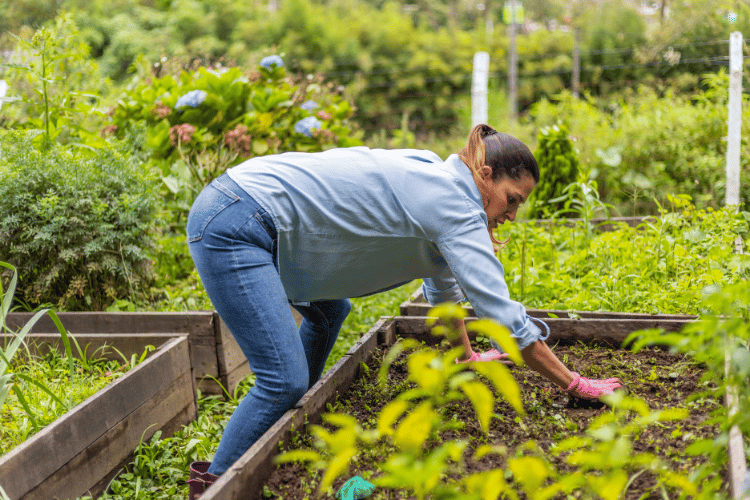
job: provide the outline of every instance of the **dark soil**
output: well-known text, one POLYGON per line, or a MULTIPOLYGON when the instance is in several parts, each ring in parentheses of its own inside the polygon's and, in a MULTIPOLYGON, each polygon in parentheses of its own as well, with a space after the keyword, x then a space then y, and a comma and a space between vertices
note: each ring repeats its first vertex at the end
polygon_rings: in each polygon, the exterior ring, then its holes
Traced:
MULTIPOLYGON (((683 356, 655 348, 644 350, 638 353, 606 347, 579 346, 554 346, 553 351, 572 370, 590 378, 620 377, 630 395, 643 399, 651 409, 686 408, 690 411, 689 417, 678 422, 661 422, 648 428, 633 440, 633 453, 651 453, 668 463, 671 470, 686 473, 695 468, 702 458, 685 455, 685 448, 696 439, 713 437, 719 430, 703 423, 717 403, 711 400, 687 401, 690 395, 707 389, 698 382, 706 369, 683 356)), ((535 372, 527 368, 512 367, 511 371, 521 388, 526 417, 521 417, 500 397, 496 398, 495 411, 488 437, 482 432, 471 405, 465 402, 445 407, 445 417, 466 423, 461 430, 446 432, 441 441, 461 438, 469 439, 472 445, 489 444, 506 446, 510 457, 514 456, 517 448, 533 439, 545 453, 557 442, 569 437, 583 434, 594 418, 610 409, 601 402, 588 402, 572 398, 535 372)), ((377 382, 377 372, 384 353, 378 350, 369 365, 369 376, 358 379, 345 394, 340 395, 330 410, 356 416, 363 427, 374 427, 379 410, 409 384, 404 354, 390 367, 388 384, 391 392, 384 397, 382 391, 373 389, 377 382)), ((266 484, 264 498, 300 499, 311 498, 334 498, 332 494, 317 496, 317 487, 322 473, 303 464, 286 464, 278 467, 266 484)), ((663 498, 661 490, 656 487, 656 478, 647 471, 638 475, 626 491, 626 499, 663 498)), ((378 471, 371 453, 363 453, 351 467, 349 473, 335 481, 333 491, 337 491, 346 480, 352 476, 377 477, 378 471)), ((498 468, 505 468, 504 457, 491 455, 480 461, 467 461, 468 473, 498 468)), ((370 499, 412 499, 403 492, 378 488, 370 499)), ((549 454, 548 458, 560 472, 571 472, 571 468, 562 457, 549 454)), ((313 448, 309 435, 301 434, 294 438, 292 448, 313 448)))

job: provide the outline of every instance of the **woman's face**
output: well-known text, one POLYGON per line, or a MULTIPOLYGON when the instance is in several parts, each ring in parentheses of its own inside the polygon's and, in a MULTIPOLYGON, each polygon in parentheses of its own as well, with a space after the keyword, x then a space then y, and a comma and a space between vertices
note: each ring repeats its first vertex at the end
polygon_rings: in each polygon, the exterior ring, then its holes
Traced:
MULTIPOLYGON (((504 223, 515 219, 518 207, 528 198, 532 191, 536 187, 536 183, 530 174, 525 173, 517 180, 507 176, 493 183, 489 195, 489 202, 485 208, 488 219, 488 228, 491 230, 504 223)), ((485 176, 491 176, 492 170, 490 166, 484 166, 480 173, 485 176)))

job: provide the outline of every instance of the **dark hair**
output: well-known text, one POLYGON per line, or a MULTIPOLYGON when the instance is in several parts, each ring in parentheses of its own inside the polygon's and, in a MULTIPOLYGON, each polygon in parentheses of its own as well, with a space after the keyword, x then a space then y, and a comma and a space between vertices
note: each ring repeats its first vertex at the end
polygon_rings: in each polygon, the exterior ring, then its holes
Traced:
POLYGON ((480 168, 488 164, 492 169, 491 181, 497 181, 506 176, 519 180, 524 173, 531 175, 537 184, 540 177, 538 164, 528 147, 516 138, 508 134, 498 132, 488 125, 481 124, 474 127, 470 133, 467 144, 460 153, 461 158, 477 177, 480 168))

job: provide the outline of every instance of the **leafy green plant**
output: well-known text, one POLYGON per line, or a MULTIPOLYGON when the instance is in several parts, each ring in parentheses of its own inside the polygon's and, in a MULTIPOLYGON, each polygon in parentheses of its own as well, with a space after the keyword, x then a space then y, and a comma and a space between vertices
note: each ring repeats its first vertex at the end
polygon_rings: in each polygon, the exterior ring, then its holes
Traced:
POLYGON ((23 394, 23 405, 15 393, 11 393, 2 408, 2 420, 7 424, 0 427, 0 453, 5 453, 60 417, 113 380, 125 374, 127 370, 142 361, 137 357, 131 361, 103 358, 106 348, 101 348, 92 353, 77 345, 74 336, 69 336, 73 351, 77 355, 73 360, 73 372, 69 371, 69 356, 60 354, 56 348, 34 342, 28 342, 28 348, 13 361, 13 375, 19 377, 19 387, 23 394), (30 379, 43 382, 46 389, 42 389, 37 384, 26 382, 30 379))
POLYGON ((139 164, 123 155, 124 146, 115 144, 92 151, 52 143, 47 151, 37 150, 32 133, 12 131, 0 136, 0 254, 19 270, 18 299, 31 307, 49 303, 71 310, 102 310, 117 299, 146 294, 151 277, 151 263, 144 251, 152 244, 150 235, 154 214, 156 180, 145 172, 139 164))
POLYGON ((12 272, 7 292, 0 287, 0 295, 2 299, 0 314, 0 333, 10 334, 14 337, 0 350, 0 409, 12 390, 36 430, 39 428, 35 413, 28 404, 28 400, 17 380, 37 387, 61 405, 63 405, 62 401, 41 381, 20 373, 12 371, 12 362, 33 326, 43 315, 48 314, 55 324, 59 332, 66 351, 71 377, 74 373, 72 355, 70 342, 66 331, 56 314, 48 309, 43 309, 34 314, 19 332, 12 332, 5 322, 10 310, 17 283, 18 276, 15 268, 8 263, 0 262, 1 266, 12 272))
MULTIPOLYGON (((132 459, 110 482, 105 492, 99 497, 103 500, 131 500, 135 499, 162 500, 171 500, 184 495, 187 490, 188 469, 191 462, 202 460, 210 460, 217 448, 219 439, 229 418, 240 400, 254 384, 254 377, 250 376, 238 384, 235 391, 231 395, 225 390, 229 398, 224 400, 221 396, 203 396, 199 394, 198 401, 198 418, 169 437, 165 437, 161 431, 157 431, 149 440, 142 440, 136 450, 132 459)), ((85 496, 80 500, 91 500, 91 496, 85 496)))
POLYGON ((137 86, 120 98, 112 113, 112 123, 107 129, 119 136, 137 122, 148 124, 148 142, 156 159, 168 158, 177 165, 162 174, 173 193, 186 185, 196 192, 230 166, 249 157, 288 151, 318 151, 329 147, 359 145, 346 121, 353 111, 348 103, 318 84, 296 85, 287 78, 284 67, 274 64, 268 67, 260 66, 247 73, 237 67, 214 69, 203 67, 192 73, 183 71, 177 78, 169 75, 149 80, 137 86), (304 118, 314 124, 307 130, 299 124, 304 118))
POLYGON ((64 143, 79 144, 86 147, 102 147, 105 143, 98 133, 104 114, 99 107, 102 92, 108 89, 107 79, 98 79, 98 70, 89 53, 89 48, 82 41, 71 14, 59 16, 52 25, 43 27, 36 31, 29 40, 16 37, 17 44, 16 53, 21 62, 2 65, 10 69, 9 82, 14 97, 9 106, 15 113, 9 124, 10 128, 32 129, 40 131, 47 141, 53 140, 64 143))
MULTIPOLYGON (((399 342, 385 354, 378 377, 382 389, 390 364, 408 350, 408 380, 378 395, 378 386, 357 386, 369 393, 362 399, 373 403, 383 397, 388 398, 374 418, 363 421, 345 411, 323 415, 323 425, 310 427, 312 446, 296 447, 278 456, 279 463, 300 462, 309 464, 308 469, 321 469, 320 475, 310 471, 310 487, 328 495, 335 478, 345 474, 355 463, 359 474, 379 488, 398 491, 415 498, 458 499, 530 498, 545 499, 562 495, 580 498, 621 498, 640 475, 647 472, 656 482, 650 489, 667 497, 672 495, 710 498, 718 491, 716 482, 704 484, 686 471, 677 471, 653 453, 635 448, 641 435, 653 426, 661 426, 686 418, 689 410, 683 408, 652 410, 644 401, 619 392, 604 399, 611 409, 600 412, 584 431, 554 442, 547 453, 535 440, 518 443, 513 452, 470 431, 457 439, 453 433, 466 425, 450 416, 456 407, 471 404, 483 434, 489 431, 491 419, 503 417, 492 413, 497 394, 516 410, 515 426, 525 429, 528 423, 550 433, 557 425, 570 426, 561 415, 544 418, 549 402, 539 409, 536 401, 544 396, 532 394, 525 400, 531 403, 524 409, 516 378, 505 371, 500 363, 476 363, 471 372, 453 362, 457 349, 439 351, 407 339, 399 342), (480 468, 471 462, 490 459, 498 466, 480 468)), ((440 324, 433 328, 433 334, 455 336, 446 325, 465 314, 459 306, 452 305, 435 309, 429 315, 440 318, 440 324)), ((512 339, 493 323, 482 321, 476 325, 479 332, 501 341, 513 359, 520 357, 512 339)), ((357 392, 348 395, 358 399, 357 392)), ((386 490, 379 498, 387 498, 386 490)))
POLYGON ((698 314, 705 287, 728 284, 748 279, 750 271, 750 257, 734 253, 734 242, 739 237, 747 243, 750 214, 735 211, 731 209, 709 210, 698 209, 684 197, 672 197, 672 206, 657 218, 648 218, 637 227, 630 227, 623 223, 616 224, 616 231, 594 232, 588 242, 580 237, 580 227, 566 227, 556 221, 546 224, 519 223, 504 227, 500 238, 511 240, 498 255, 505 268, 511 296, 522 297, 526 307, 577 311, 598 310, 674 314, 698 314))
MULTIPOLYGON (((575 139, 582 164, 591 170, 591 178, 596 179, 602 201, 617 206, 619 212, 637 215, 652 215, 656 213, 655 199, 663 203, 667 195, 688 194, 699 208, 719 208, 724 199, 726 148, 726 116, 728 77, 724 71, 702 75, 700 89, 687 95, 671 88, 663 89, 643 85, 621 96, 610 96, 596 99, 585 93, 581 99, 574 97, 568 92, 562 92, 549 99, 541 99, 530 108, 528 120, 540 130, 563 122, 575 139)), ((743 96, 743 149, 747 141, 750 112, 750 97, 743 96)), ((741 190, 742 209, 747 210, 746 200, 750 199, 750 192, 743 186, 741 190)), ((743 158, 741 164, 742 176, 750 172, 750 162, 743 158)))
MULTIPOLYGON (((294 450, 283 453, 277 460, 281 463, 291 461, 308 461, 325 471, 319 486, 319 492, 328 489, 334 480, 348 470, 349 464, 361 450, 385 441, 395 450, 381 464, 381 475, 373 480, 377 486, 402 489, 421 499, 434 495, 438 498, 449 498, 465 488, 470 494, 486 491, 485 474, 459 474, 460 479, 446 482, 442 478, 457 465, 463 471, 463 454, 468 442, 454 441, 428 446, 439 442, 438 435, 456 425, 441 413, 446 404, 458 401, 470 401, 484 432, 488 429, 494 401, 492 392, 478 375, 453 361, 463 347, 451 349, 444 353, 423 346, 415 340, 404 339, 393 347, 381 366, 381 381, 391 362, 405 349, 414 350, 409 356, 409 380, 416 385, 382 407, 374 429, 364 429, 354 417, 344 414, 328 414, 323 417, 325 422, 337 428, 334 433, 321 426, 311 427, 321 452, 310 450, 294 450)), ((524 413, 518 387, 508 369, 500 363, 483 363, 474 367, 520 414, 524 413)), ((518 348, 505 328, 487 321, 470 323, 469 329, 476 330, 498 342, 516 363, 523 364, 518 348)), ((466 315, 460 306, 447 305, 433 309, 430 313, 433 321, 441 320, 432 333, 454 339, 459 334, 451 327, 452 319, 466 315)), ((499 451, 490 447, 481 447, 475 454, 475 458, 499 451)), ((495 497, 503 490, 506 483, 502 480, 492 487, 495 497)))
POLYGON ((540 170, 540 180, 536 188, 529 197, 529 209, 526 217, 533 218, 549 218, 556 214, 567 215, 571 212, 572 196, 566 196, 566 190, 571 191, 568 187, 579 181, 579 161, 566 127, 560 124, 540 130, 537 150, 535 154, 540 170))
POLYGON ((636 351, 650 345, 664 345, 677 352, 688 353, 698 362, 705 363, 707 370, 702 382, 708 382, 706 389, 695 397, 710 397, 720 401, 733 400, 736 406, 732 409, 726 405, 718 405, 712 413, 712 424, 718 423, 720 432, 715 438, 696 440, 686 451, 691 455, 704 455, 710 457, 711 462, 692 473, 698 482, 708 482, 718 489, 721 485, 721 477, 715 474, 727 466, 726 446, 729 441, 730 428, 736 425, 745 436, 750 432, 750 412, 747 382, 750 368, 750 282, 742 281, 719 287, 712 287, 712 291, 705 296, 700 320, 686 326, 681 332, 667 334, 658 330, 646 330, 632 333, 625 341, 636 351))

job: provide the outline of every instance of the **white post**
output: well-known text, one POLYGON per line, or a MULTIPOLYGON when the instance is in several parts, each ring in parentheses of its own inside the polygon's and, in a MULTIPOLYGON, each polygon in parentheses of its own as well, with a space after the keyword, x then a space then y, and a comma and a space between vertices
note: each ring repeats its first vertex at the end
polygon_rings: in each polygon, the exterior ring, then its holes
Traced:
POLYGON ((488 78, 490 55, 486 52, 477 52, 474 56, 473 65, 472 93, 472 128, 479 124, 488 124, 488 78))
POLYGON ((740 157, 741 135, 742 101, 743 40, 741 32, 733 32, 730 37, 730 71, 728 123, 727 150, 726 179, 726 205, 739 205, 740 201, 739 195, 740 177, 740 157))
POLYGON ((3 102, 3 98, 5 98, 7 93, 8 86, 5 80, 0 80, 0 109, 2 108, 3 102))
MULTIPOLYGON (((741 123, 743 50, 743 40, 740 32, 733 32, 730 37, 730 71, 726 177, 726 206, 739 206, 741 123)), ((738 426, 734 425, 730 428, 727 454, 730 479, 730 490, 733 500, 748 499, 748 473, 746 457, 744 449, 744 438, 738 426)), ((726 402, 730 417, 738 412, 738 396, 736 387, 727 387, 726 402)), ((725 373, 728 373, 731 353, 728 348, 733 345, 725 335, 728 350, 725 355, 725 373)), ((735 245, 741 254, 741 240, 738 236, 735 245)))

